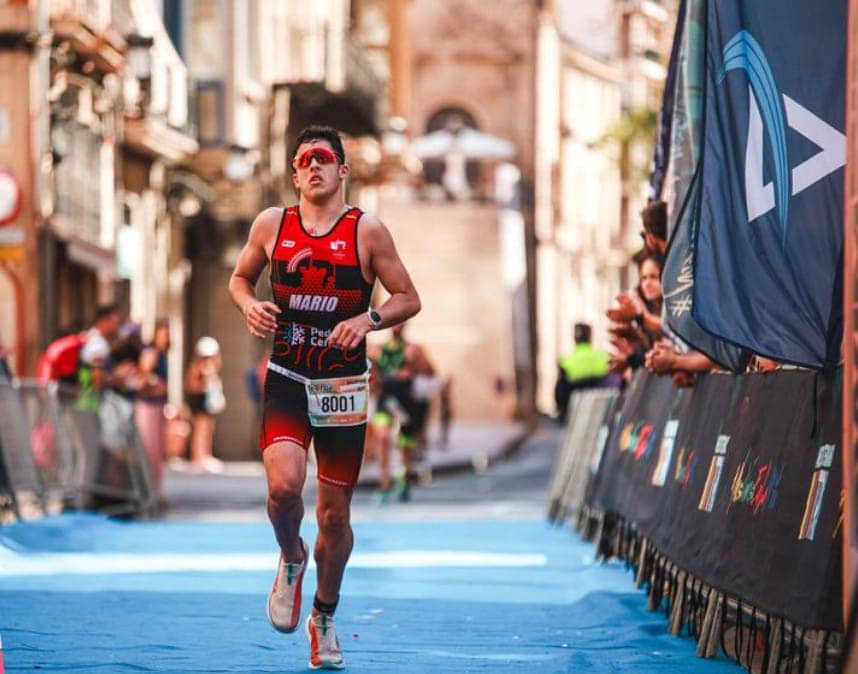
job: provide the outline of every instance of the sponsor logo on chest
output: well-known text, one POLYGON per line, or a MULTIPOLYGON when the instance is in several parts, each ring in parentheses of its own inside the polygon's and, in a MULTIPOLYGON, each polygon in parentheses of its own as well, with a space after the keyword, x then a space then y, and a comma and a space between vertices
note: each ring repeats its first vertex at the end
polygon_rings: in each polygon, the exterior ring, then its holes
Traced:
POLYGON ((292 294, 289 299, 289 308, 294 310, 305 311, 334 312, 338 304, 338 297, 334 296, 320 295, 296 294, 292 294))
POLYGON ((346 241, 342 240, 335 240, 330 242, 329 247, 330 245, 331 255, 335 260, 344 260, 347 254, 347 250, 348 246, 346 241))

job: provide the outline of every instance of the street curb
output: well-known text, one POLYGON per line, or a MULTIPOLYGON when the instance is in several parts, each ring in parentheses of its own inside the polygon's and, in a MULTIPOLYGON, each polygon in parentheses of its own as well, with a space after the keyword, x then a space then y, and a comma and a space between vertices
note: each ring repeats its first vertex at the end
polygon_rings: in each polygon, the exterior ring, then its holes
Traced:
MULTIPOLYGON (((521 431, 504 443, 502 449, 496 454, 492 456, 476 456, 466 459, 437 466, 431 466, 431 475, 448 475, 470 471, 477 473, 482 472, 488 467, 509 459, 516 454, 531 436, 538 426, 538 422, 534 420, 524 422, 521 431), (481 459, 485 460, 483 466, 481 459)), ((372 489, 378 488, 378 480, 357 483, 355 490, 372 489)), ((418 477, 420 470, 419 469, 413 473, 412 477, 418 477)))

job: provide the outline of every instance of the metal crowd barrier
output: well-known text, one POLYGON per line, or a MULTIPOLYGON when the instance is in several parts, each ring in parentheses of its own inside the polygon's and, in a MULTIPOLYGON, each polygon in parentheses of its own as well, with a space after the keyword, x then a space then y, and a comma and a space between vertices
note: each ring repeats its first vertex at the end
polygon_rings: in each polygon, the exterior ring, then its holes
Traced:
POLYGON ((153 516, 158 508, 146 453, 134 424, 133 404, 112 391, 105 391, 99 411, 76 410, 77 391, 54 383, 44 384, 31 379, 13 380, 0 379, 0 521, 36 518, 43 513, 55 513, 65 509, 91 509, 111 515, 153 516))
POLYGON ((616 389, 598 388, 574 392, 570 399, 564 433, 556 459, 549 494, 549 519, 554 522, 561 522, 576 518, 584 500, 584 495, 594 462, 598 468, 597 453, 603 450, 608 431, 607 417, 618 394, 616 389))

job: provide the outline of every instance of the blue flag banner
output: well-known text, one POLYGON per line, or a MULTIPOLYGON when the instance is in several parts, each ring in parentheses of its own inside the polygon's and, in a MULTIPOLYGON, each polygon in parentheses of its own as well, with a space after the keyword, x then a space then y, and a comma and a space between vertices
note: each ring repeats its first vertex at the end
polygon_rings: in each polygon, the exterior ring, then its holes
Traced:
POLYGON ((670 145, 670 180, 666 196, 669 206, 668 228, 670 241, 662 276, 662 284, 664 293, 663 320, 674 334, 724 368, 734 371, 745 370, 749 357, 749 351, 714 337, 699 326, 692 316, 694 278, 692 265, 693 257, 694 228, 698 220, 700 184, 700 145, 702 137, 705 48, 705 0, 688 0, 680 7, 686 14, 680 14, 677 33, 681 35, 680 46, 674 55, 676 62, 671 62, 671 70, 676 71, 675 94, 671 99, 672 139, 670 145))
POLYGON ((842 328, 843 168, 846 160, 845 117, 846 0, 758 0, 752 3, 739 0, 722 0, 707 3, 705 103, 701 187, 694 262, 693 318, 708 332, 769 358, 814 367, 831 367, 839 361, 842 328))
MULTIPOLYGON (((684 41, 684 32, 687 0, 681 0, 677 14, 678 18, 674 34, 672 47, 662 99, 662 103, 654 152, 653 167, 650 179, 650 198, 655 199, 661 198, 670 158, 674 119, 673 109, 674 109, 681 49, 684 41)), ((695 0, 701 2, 704 0, 695 0)))

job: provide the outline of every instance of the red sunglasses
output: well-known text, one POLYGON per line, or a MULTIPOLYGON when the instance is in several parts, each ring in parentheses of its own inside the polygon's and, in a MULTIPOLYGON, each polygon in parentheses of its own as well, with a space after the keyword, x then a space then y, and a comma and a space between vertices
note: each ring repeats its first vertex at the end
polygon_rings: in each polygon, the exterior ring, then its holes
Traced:
POLYGON ((331 150, 323 147, 314 147, 307 150, 294 159, 293 167, 304 169, 309 166, 314 158, 320 165, 324 165, 339 162, 339 158, 337 154, 331 150))

